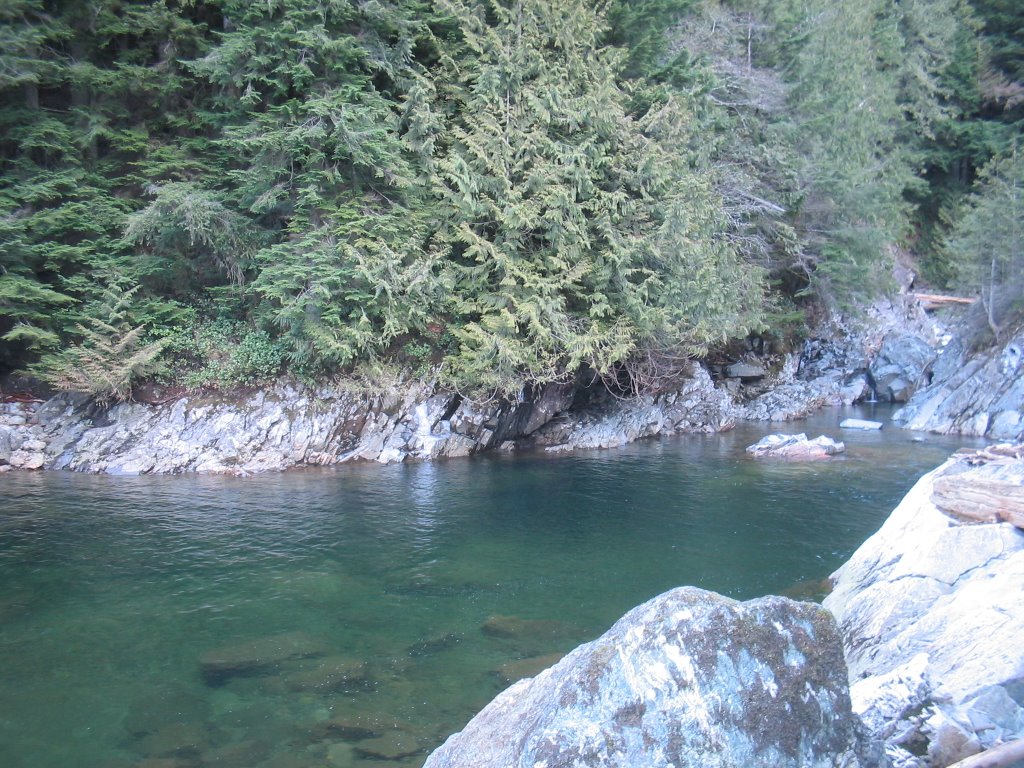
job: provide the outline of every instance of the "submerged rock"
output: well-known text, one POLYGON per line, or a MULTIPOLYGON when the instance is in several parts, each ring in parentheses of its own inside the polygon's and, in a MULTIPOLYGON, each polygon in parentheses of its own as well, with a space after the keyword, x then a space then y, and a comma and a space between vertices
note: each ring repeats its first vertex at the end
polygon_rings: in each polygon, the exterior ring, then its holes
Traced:
POLYGON ((392 729, 379 736, 355 742, 354 753, 369 759, 377 761, 396 761, 417 755, 425 751, 416 733, 402 729, 392 729))
POLYGON ((407 652, 411 657, 429 656, 456 648, 465 638, 464 634, 460 632, 451 632, 445 634, 420 640, 407 647, 407 652))
POLYGON ((747 448, 746 452, 755 457, 770 457, 803 460, 812 460, 825 458, 845 452, 845 443, 835 441, 823 435, 813 439, 808 439, 804 433, 794 435, 782 434, 769 435, 747 448))
POLYGON ((510 684, 522 679, 534 677, 544 670, 554 665, 565 656, 560 653, 537 656, 506 662, 493 672, 504 684, 510 684))
POLYGON ((544 619, 538 620, 513 616, 493 615, 485 620, 481 626, 481 632, 492 637, 522 640, 538 638, 562 638, 570 636, 579 630, 565 622, 544 619))
MULTIPOLYGON (((1003 741, 1024 736, 1024 653, 1024 532, 1006 522, 964 522, 945 513, 934 502, 951 498, 949 485, 935 497, 941 481, 969 486, 986 468, 971 465, 968 457, 956 457, 920 480, 882 526, 833 577, 835 588, 824 604, 840 622, 851 677, 854 706, 897 766, 944 766, 1003 741)), ((1016 470, 1005 475, 1023 478, 1016 470)))
POLYGON ((371 684, 366 663, 362 661, 343 656, 328 656, 311 659, 311 663, 300 664, 300 668, 282 674, 279 682, 286 690, 302 692, 319 692, 324 693, 365 687, 371 684))
POLYGON ((543 765, 549 768, 599 768, 603 766, 643 766, 647 768, 721 767, 856 766, 854 729, 856 722, 850 711, 841 644, 833 618, 819 606, 773 597, 742 603, 693 587, 670 591, 629 612, 598 640, 581 646, 532 680, 520 681, 504 692, 428 758, 424 768, 502 768, 515 765, 543 765))
POLYGON ((222 685, 232 677, 258 674, 275 669, 284 661, 328 655, 330 649, 326 644, 302 632, 289 632, 228 645, 202 653, 199 662, 202 675, 207 684, 213 686, 222 685))

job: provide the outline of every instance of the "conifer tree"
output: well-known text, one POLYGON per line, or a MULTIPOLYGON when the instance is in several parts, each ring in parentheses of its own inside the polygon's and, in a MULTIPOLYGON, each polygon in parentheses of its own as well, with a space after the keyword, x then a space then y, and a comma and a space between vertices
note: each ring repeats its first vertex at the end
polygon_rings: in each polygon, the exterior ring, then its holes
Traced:
POLYGON ((600 17, 582 0, 449 1, 443 5, 462 23, 462 36, 471 54, 460 65, 449 143, 436 162, 448 225, 436 236, 433 250, 445 259, 456 291, 450 304, 461 352, 451 362, 454 377, 504 392, 515 391, 525 380, 548 381, 573 374, 582 364, 609 375, 616 365, 651 351, 698 354, 710 344, 744 332, 756 322, 759 306, 756 274, 742 265, 720 235, 717 206, 707 176, 692 167, 685 152, 691 118, 678 97, 664 90, 639 114, 630 113, 631 96, 618 81, 624 53, 599 45, 605 28, 600 17))
POLYGON ((265 4, 226 0, 222 9, 230 25, 217 46, 190 67, 215 86, 223 127, 217 150, 223 154, 226 170, 222 199, 252 221, 259 236, 251 258, 253 277, 250 288, 261 316, 271 321, 285 337, 293 362, 308 369, 343 364, 379 348, 420 321, 431 289, 430 273, 421 266, 414 172, 401 136, 398 103, 404 81, 413 77, 411 53, 414 31, 399 6, 383 3, 360 5, 341 0, 312 3, 296 0, 265 4))
POLYGON ((132 299, 138 290, 138 285, 125 290, 123 285, 112 285, 106 287, 94 306, 87 307, 78 329, 79 340, 64 349, 44 355, 32 371, 59 388, 88 394, 101 403, 129 400, 136 381, 160 370, 159 357, 164 340, 145 342, 144 326, 135 322, 131 312, 132 299))
POLYGON ((1013 322, 1024 316, 1024 156, 1016 150, 1007 155, 993 159, 981 172, 974 192, 966 202, 961 213, 953 227, 946 245, 953 263, 957 264, 961 284, 980 294, 990 328, 997 338, 1013 322))
POLYGON ((138 206, 144 184, 189 166, 171 144, 187 134, 175 109, 185 88, 174 57, 192 51, 202 40, 202 28, 184 10, 147 0, 80 3, 69 0, 17 0, 0 8, 0 175, 0 292, 0 333, 7 339, 8 365, 26 356, 25 347, 42 347, 75 336, 78 328, 57 308, 97 297, 105 280, 136 275, 131 250, 120 237, 127 215, 138 206))
POLYGON ((900 236, 907 212, 902 193, 912 179, 912 171, 896 144, 905 114, 898 100, 898 62, 901 44, 894 8, 887 0, 789 0, 769 7, 780 39, 781 58, 792 81, 787 121, 780 125, 782 138, 796 148, 794 203, 797 230, 805 237, 804 264, 818 288, 839 299, 876 292, 888 277, 886 248, 900 236))

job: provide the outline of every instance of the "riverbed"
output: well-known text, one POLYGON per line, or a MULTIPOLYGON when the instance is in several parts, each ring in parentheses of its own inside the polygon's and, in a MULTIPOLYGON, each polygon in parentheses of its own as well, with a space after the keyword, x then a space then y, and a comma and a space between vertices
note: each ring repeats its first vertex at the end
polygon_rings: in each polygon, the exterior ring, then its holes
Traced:
POLYGON ((629 608, 669 588, 691 583, 741 600, 771 593, 820 598, 823 580, 874 532, 915 480, 968 440, 885 429, 880 432, 841 432, 837 423, 848 416, 888 418, 885 409, 830 409, 803 423, 743 426, 725 434, 654 440, 611 451, 487 456, 443 462, 305 470, 243 478, 211 476, 98 477, 58 472, 0 475, 0 753, 5 768, 125 768, 138 765, 189 768, 211 765, 268 768, 417 766, 448 733, 458 729, 516 675, 601 633, 629 608), (849 448, 845 457, 805 464, 749 459, 743 448, 779 429, 842 437, 849 448), (343 724, 372 724, 357 733, 343 724))

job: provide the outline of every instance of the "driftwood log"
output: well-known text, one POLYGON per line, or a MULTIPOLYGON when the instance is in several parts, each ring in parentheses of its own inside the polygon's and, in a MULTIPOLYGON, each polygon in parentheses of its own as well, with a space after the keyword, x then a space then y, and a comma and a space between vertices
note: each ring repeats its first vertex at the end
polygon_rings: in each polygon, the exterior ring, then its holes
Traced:
POLYGON ((976 302, 976 298, 961 297, 924 293, 912 293, 911 295, 920 301, 925 310, 933 310, 944 306, 953 305, 968 305, 976 302))
POLYGON ((947 768, 1009 768, 1024 764, 1024 739, 1017 739, 997 746, 952 764, 947 768))
POLYGON ((1024 448, 1019 445, 1003 444, 976 451, 961 452, 957 454, 959 461, 934 480, 932 502, 944 513, 960 521, 985 523, 1008 522, 1018 528, 1024 529, 1024 448))
POLYGON ((932 500, 939 509, 956 518, 970 522, 1008 522, 1024 530, 1024 488, 1019 481, 1014 484, 1010 478, 1005 479, 981 474, 965 473, 957 475, 936 478, 934 485, 932 500))

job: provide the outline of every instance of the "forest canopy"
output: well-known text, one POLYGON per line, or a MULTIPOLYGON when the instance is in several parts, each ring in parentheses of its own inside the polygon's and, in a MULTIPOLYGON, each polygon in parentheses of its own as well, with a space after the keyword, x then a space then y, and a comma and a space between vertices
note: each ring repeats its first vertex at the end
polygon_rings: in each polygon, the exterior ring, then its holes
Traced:
POLYGON ((1017 142, 1024 118, 1024 6, 1005 0, 386 0, 135 0, 7 0, 0 10, 0 371, 27 370, 57 385, 122 399, 147 376, 192 388, 255 384, 285 373, 313 379, 379 361, 437 372, 451 387, 504 394, 586 370, 628 386, 642 385, 649 367, 673 368, 751 333, 790 333, 810 302, 843 306, 886 289, 896 252, 934 286, 981 293, 996 334, 1021 312, 1021 164, 1017 142))

